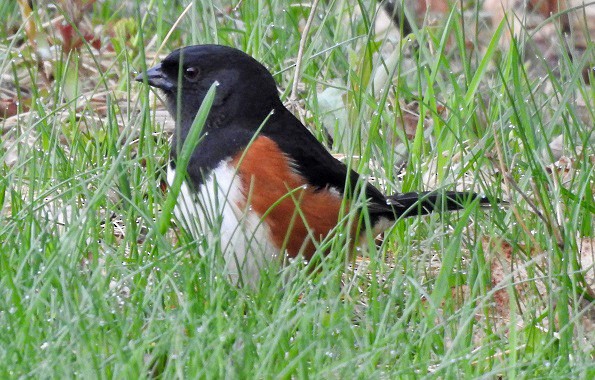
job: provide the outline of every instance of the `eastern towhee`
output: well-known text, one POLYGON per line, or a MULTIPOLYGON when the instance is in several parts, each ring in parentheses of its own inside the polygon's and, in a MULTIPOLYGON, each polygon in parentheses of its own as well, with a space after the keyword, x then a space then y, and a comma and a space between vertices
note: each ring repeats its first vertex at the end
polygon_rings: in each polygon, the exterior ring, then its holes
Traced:
POLYGON ((171 53, 160 63, 135 79, 162 90, 169 112, 177 120, 167 177, 171 185, 175 174, 176 159, 208 90, 214 83, 218 83, 214 100, 199 140, 187 167, 187 181, 183 184, 175 211, 176 217, 196 236, 208 236, 221 244, 228 274, 234 282, 257 283, 262 267, 300 256, 307 260, 315 253, 318 243, 332 232, 348 209, 357 207, 357 215, 366 215, 368 222, 348 228, 356 245, 367 224, 372 227, 374 235, 387 228, 399 217, 428 214, 433 211, 456 210, 474 198, 486 204, 488 200, 470 192, 434 192, 408 193, 386 196, 333 156, 281 102, 275 81, 269 71, 255 59, 240 50, 220 45, 196 45, 182 48, 171 53), (356 199, 367 199, 365 205, 356 199))

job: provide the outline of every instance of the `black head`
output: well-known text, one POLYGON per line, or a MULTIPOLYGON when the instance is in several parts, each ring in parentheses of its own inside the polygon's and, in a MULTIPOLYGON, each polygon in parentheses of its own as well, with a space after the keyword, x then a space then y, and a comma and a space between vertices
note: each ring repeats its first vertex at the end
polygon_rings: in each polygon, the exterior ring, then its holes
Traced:
POLYGON ((135 80, 142 82, 146 74, 148 84, 163 91, 169 112, 175 118, 180 115, 176 121, 183 139, 188 132, 207 92, 213 83, 218 83, 214 102, 208 118, 206 128, 220 128, 241 118, 245 126, 247 121, 253 121, 254 129, 258 128, 271 111, 283 107, 278 95, 275 81, 267 69, 252 57, 241 51, 230 47, 218 45, 197 45, 181 48, 171 53, 158 65, 148 70, 145 75, 141 74, 135 80))

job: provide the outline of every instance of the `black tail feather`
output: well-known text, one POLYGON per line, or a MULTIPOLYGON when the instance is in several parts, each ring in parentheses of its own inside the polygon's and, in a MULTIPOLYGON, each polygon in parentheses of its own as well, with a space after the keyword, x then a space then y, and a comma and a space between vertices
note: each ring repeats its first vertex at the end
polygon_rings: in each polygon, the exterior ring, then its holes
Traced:
POLYGON ((466 204, 478 198, 481 205, 486 205, 490 203, 488 199, 473 192, 439 191, 432 191, 430 192, 412 192, 392 195, 387 198, 387 202, 392 208, 393 212, 396 217, 407 217, 419 215, 425 215, 434 212, 461 210, 466 204))

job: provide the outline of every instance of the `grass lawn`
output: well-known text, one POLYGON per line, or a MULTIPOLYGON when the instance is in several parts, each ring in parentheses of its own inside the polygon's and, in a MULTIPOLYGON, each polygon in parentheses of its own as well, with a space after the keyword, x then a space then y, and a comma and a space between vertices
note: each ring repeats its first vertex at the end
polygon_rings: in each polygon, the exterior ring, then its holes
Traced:
POLYGON ((174 1, 102 0, 85 10, 41 4, 30 13, 24 0, 0 2, 0 127, 0 378, 405 378, 595 378, 595 199, 595 94, 594 79, 595 45, 587 33, 580 48, 573 43, 579 28, 563 31, 557 24, 560 14, 528 28, 516 18, 494 23, 473 0, 466 9, 429 17, 404 38, 387 22, 379 22, 377 2, 324 1, 313 10, 311 2, 257 1, 174 1), (399 220, 380 241, 369 235, 366 248, 350 261, 341 231, 324 243, 331 255, 317 261, 317 270, 306 270, 299 260, 284 269, 294 275, 268 274, 256 288, 234 286, 222 275, 222 253, 168 222, 163 234, 158 225, 167 194, 164 179, 173 125, 157 95, 132 79, 176 47, 200 43, 220 43, 244 50, 267 66, 276 78, 282 97, 334 154, 388 193, 437 189, 470 189, 508 201, 508 205, 481 209, 473 203, 463 211, 399 220), (295 70, 301 38, 305 42, 298 76, 295 70), (547 51, 539 40, 549 29, 547 51), (511 39, 511 27, 523 31, 511 39))

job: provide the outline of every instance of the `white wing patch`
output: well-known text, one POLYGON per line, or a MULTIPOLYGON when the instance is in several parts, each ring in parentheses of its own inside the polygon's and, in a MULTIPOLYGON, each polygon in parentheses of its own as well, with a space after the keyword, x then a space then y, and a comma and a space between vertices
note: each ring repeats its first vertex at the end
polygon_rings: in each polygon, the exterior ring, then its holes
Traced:
MULTIPOLYGON (((258 283, 261 271, 271 266, 280 264, 279 252, 270 242, 270 230, 258 214, 249 208, 245 209, 246 200, 241 188, 241 180, 236 176, 236 171, 228 159, 219 165, 199 188, 197 193, 191 192, 187 183, 183 182, 174 212, 176 217, 189 232, 197 239, 206 238, 210 248, 216 249, 215 245, 219 244, 225 260, 226 273, 234 284, 249 284, 254 286, 258 283)), ((167 173, 167 181, 171 186, 176 172, 168 166, 167 173)))

